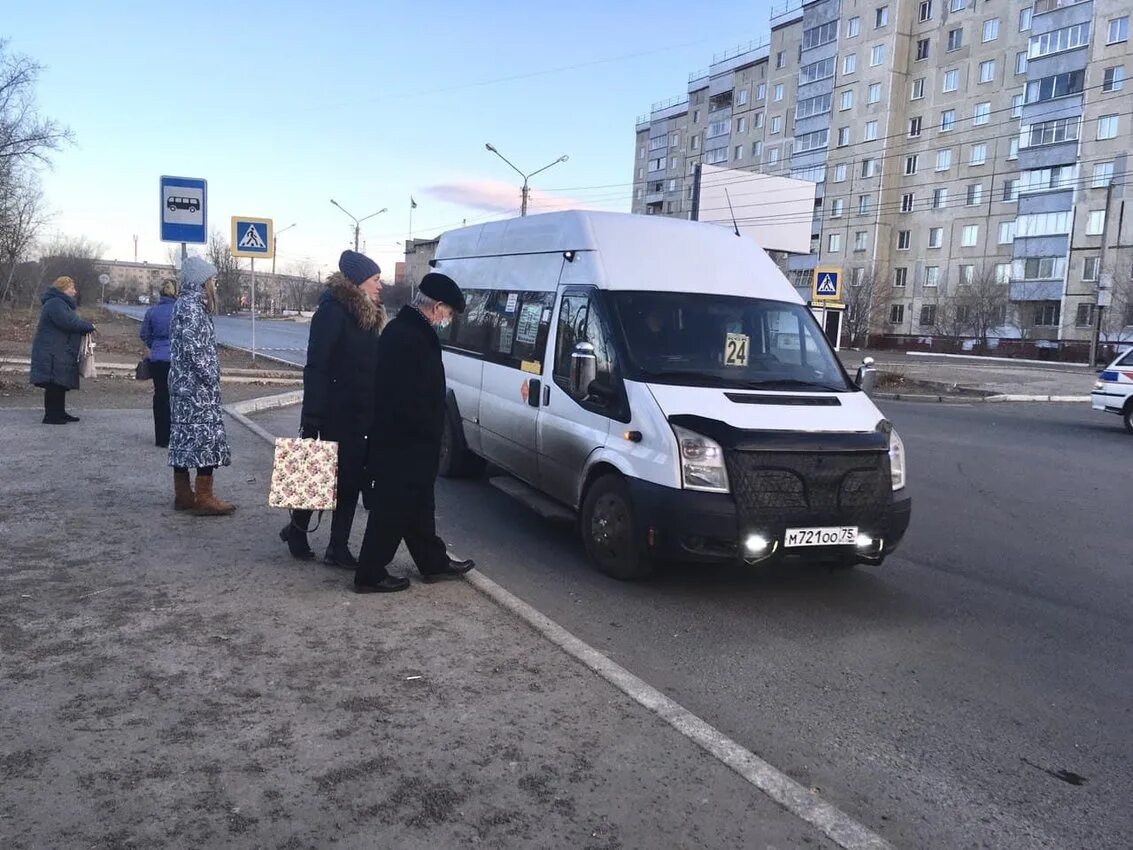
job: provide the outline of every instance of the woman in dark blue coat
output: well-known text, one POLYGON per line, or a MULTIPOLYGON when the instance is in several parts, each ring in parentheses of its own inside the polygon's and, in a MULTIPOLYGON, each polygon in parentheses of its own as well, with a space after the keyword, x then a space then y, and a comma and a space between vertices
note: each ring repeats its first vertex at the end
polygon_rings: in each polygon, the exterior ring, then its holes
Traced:
POLYGON ((147 358, 154 391, 152 403, 155 433, 155 446, 168 448, 170 436, 170 401, 168 380, 170 368, 170 328, 176 297, 176 282, 167 279, 162 285, 160 302, 147 310, 139 331, 139 336, 149 350, 147 358))
POLYGON ((68 390, 78 389, 80 385, 79 354, 83 336, 95 331, 95 326, 79 316, 76 310, 77 291, 73 279, 64 276, 57 279, 42 297, 42 309, 31 352, 30 383, 44 389, 45 424, 66 424, 80 419, 66 412, 65 396, 68 390))

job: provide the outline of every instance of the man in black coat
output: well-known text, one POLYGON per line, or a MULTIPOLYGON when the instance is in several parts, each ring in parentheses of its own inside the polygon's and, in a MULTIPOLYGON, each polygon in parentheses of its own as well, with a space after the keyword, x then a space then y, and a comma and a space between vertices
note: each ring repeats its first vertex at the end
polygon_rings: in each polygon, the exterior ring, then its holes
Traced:
POLYGON ((449 557, 444 542, 436 535, 434 489, 445 422, 446 390, 441 346, 435 328, 448 326, 454 312, 464 312, 465 299, 455 281, 435 271, 424 277, 412 301, 388 324, 379 341, 375 416, 369 442, 370 476, 374 482, 374 497, 355 577, 355 590, 360 593, 393 592, 409 587, 408 579, 391 576, 386 569, 403 540, 426 582, 460 575, 474 568, 473 561, 457 561, 449 557))
MULTIPOLYGON (((377 367, 378 341, 386 318, 380 302, 380 268, 372 259, 348 249, 342 253, 338 264, 344 280, 331 285, 323 292, 311 323, 304 376, 304 394, 301 417, 301 436, 339 442, 336 510, 332 514, 330 541, 323 560, 329 565, 354 568, 358 563, 347 547, 360 492, 366 482, 366 440, 373 423, 375 399, 373 389, 377 367)), ((279 533, 294 557, 301 559, 314 558, 306 537, 311 511, 293 511, 290 523, 279 533)))

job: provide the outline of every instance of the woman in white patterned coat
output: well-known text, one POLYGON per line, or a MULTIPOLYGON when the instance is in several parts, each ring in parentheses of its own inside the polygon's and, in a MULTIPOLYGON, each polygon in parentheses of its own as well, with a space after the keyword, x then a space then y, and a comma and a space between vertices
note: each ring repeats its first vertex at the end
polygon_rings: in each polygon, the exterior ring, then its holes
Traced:
POLYGON ((217 466, 230 466, 231 454, 224 426, 220 392, 220 373, 212 315, 216 301, 216 267, 201 258, 187 257, 182 264, 179 296, 174 308, 170 328, 170 368, 169 379, 171 422, 168 464, 174 468, 175 510, 189 510, 199 516, 215 516, 231 514, 236 506, 215 498, 213 490, 213 472, 217 466), (192 467, 196 469, 195 488, 189 477, 192 467))

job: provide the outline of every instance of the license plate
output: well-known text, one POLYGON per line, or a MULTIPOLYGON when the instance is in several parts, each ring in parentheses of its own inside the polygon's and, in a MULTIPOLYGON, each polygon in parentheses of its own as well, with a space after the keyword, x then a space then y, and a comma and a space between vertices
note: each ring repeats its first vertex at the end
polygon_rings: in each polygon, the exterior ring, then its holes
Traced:
POLYGON ((837 545, 852 545, 856 542, 858 527, 819 527, 813 528, 786 529, 784 547, 830 546, 837 545))

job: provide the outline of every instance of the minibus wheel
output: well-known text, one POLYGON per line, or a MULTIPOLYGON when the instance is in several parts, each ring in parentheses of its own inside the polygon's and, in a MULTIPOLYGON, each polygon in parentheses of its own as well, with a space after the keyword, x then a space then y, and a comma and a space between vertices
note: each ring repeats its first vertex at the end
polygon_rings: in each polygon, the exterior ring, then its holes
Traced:
POLYGON ((641 544, 642 540, 628 488, 622 478, 615 474, 606 474, 594 481, 585 496, 580 517, 581 533, 587 553, 600 571, 621 581, 646 577, 653 572, 653 564, 646 558, 641 544))
POLYGON ((1123 414, 1123 420, 1125 428, 1129 433, 1133 434, 1133 399, 1126 403, 1123 414))

